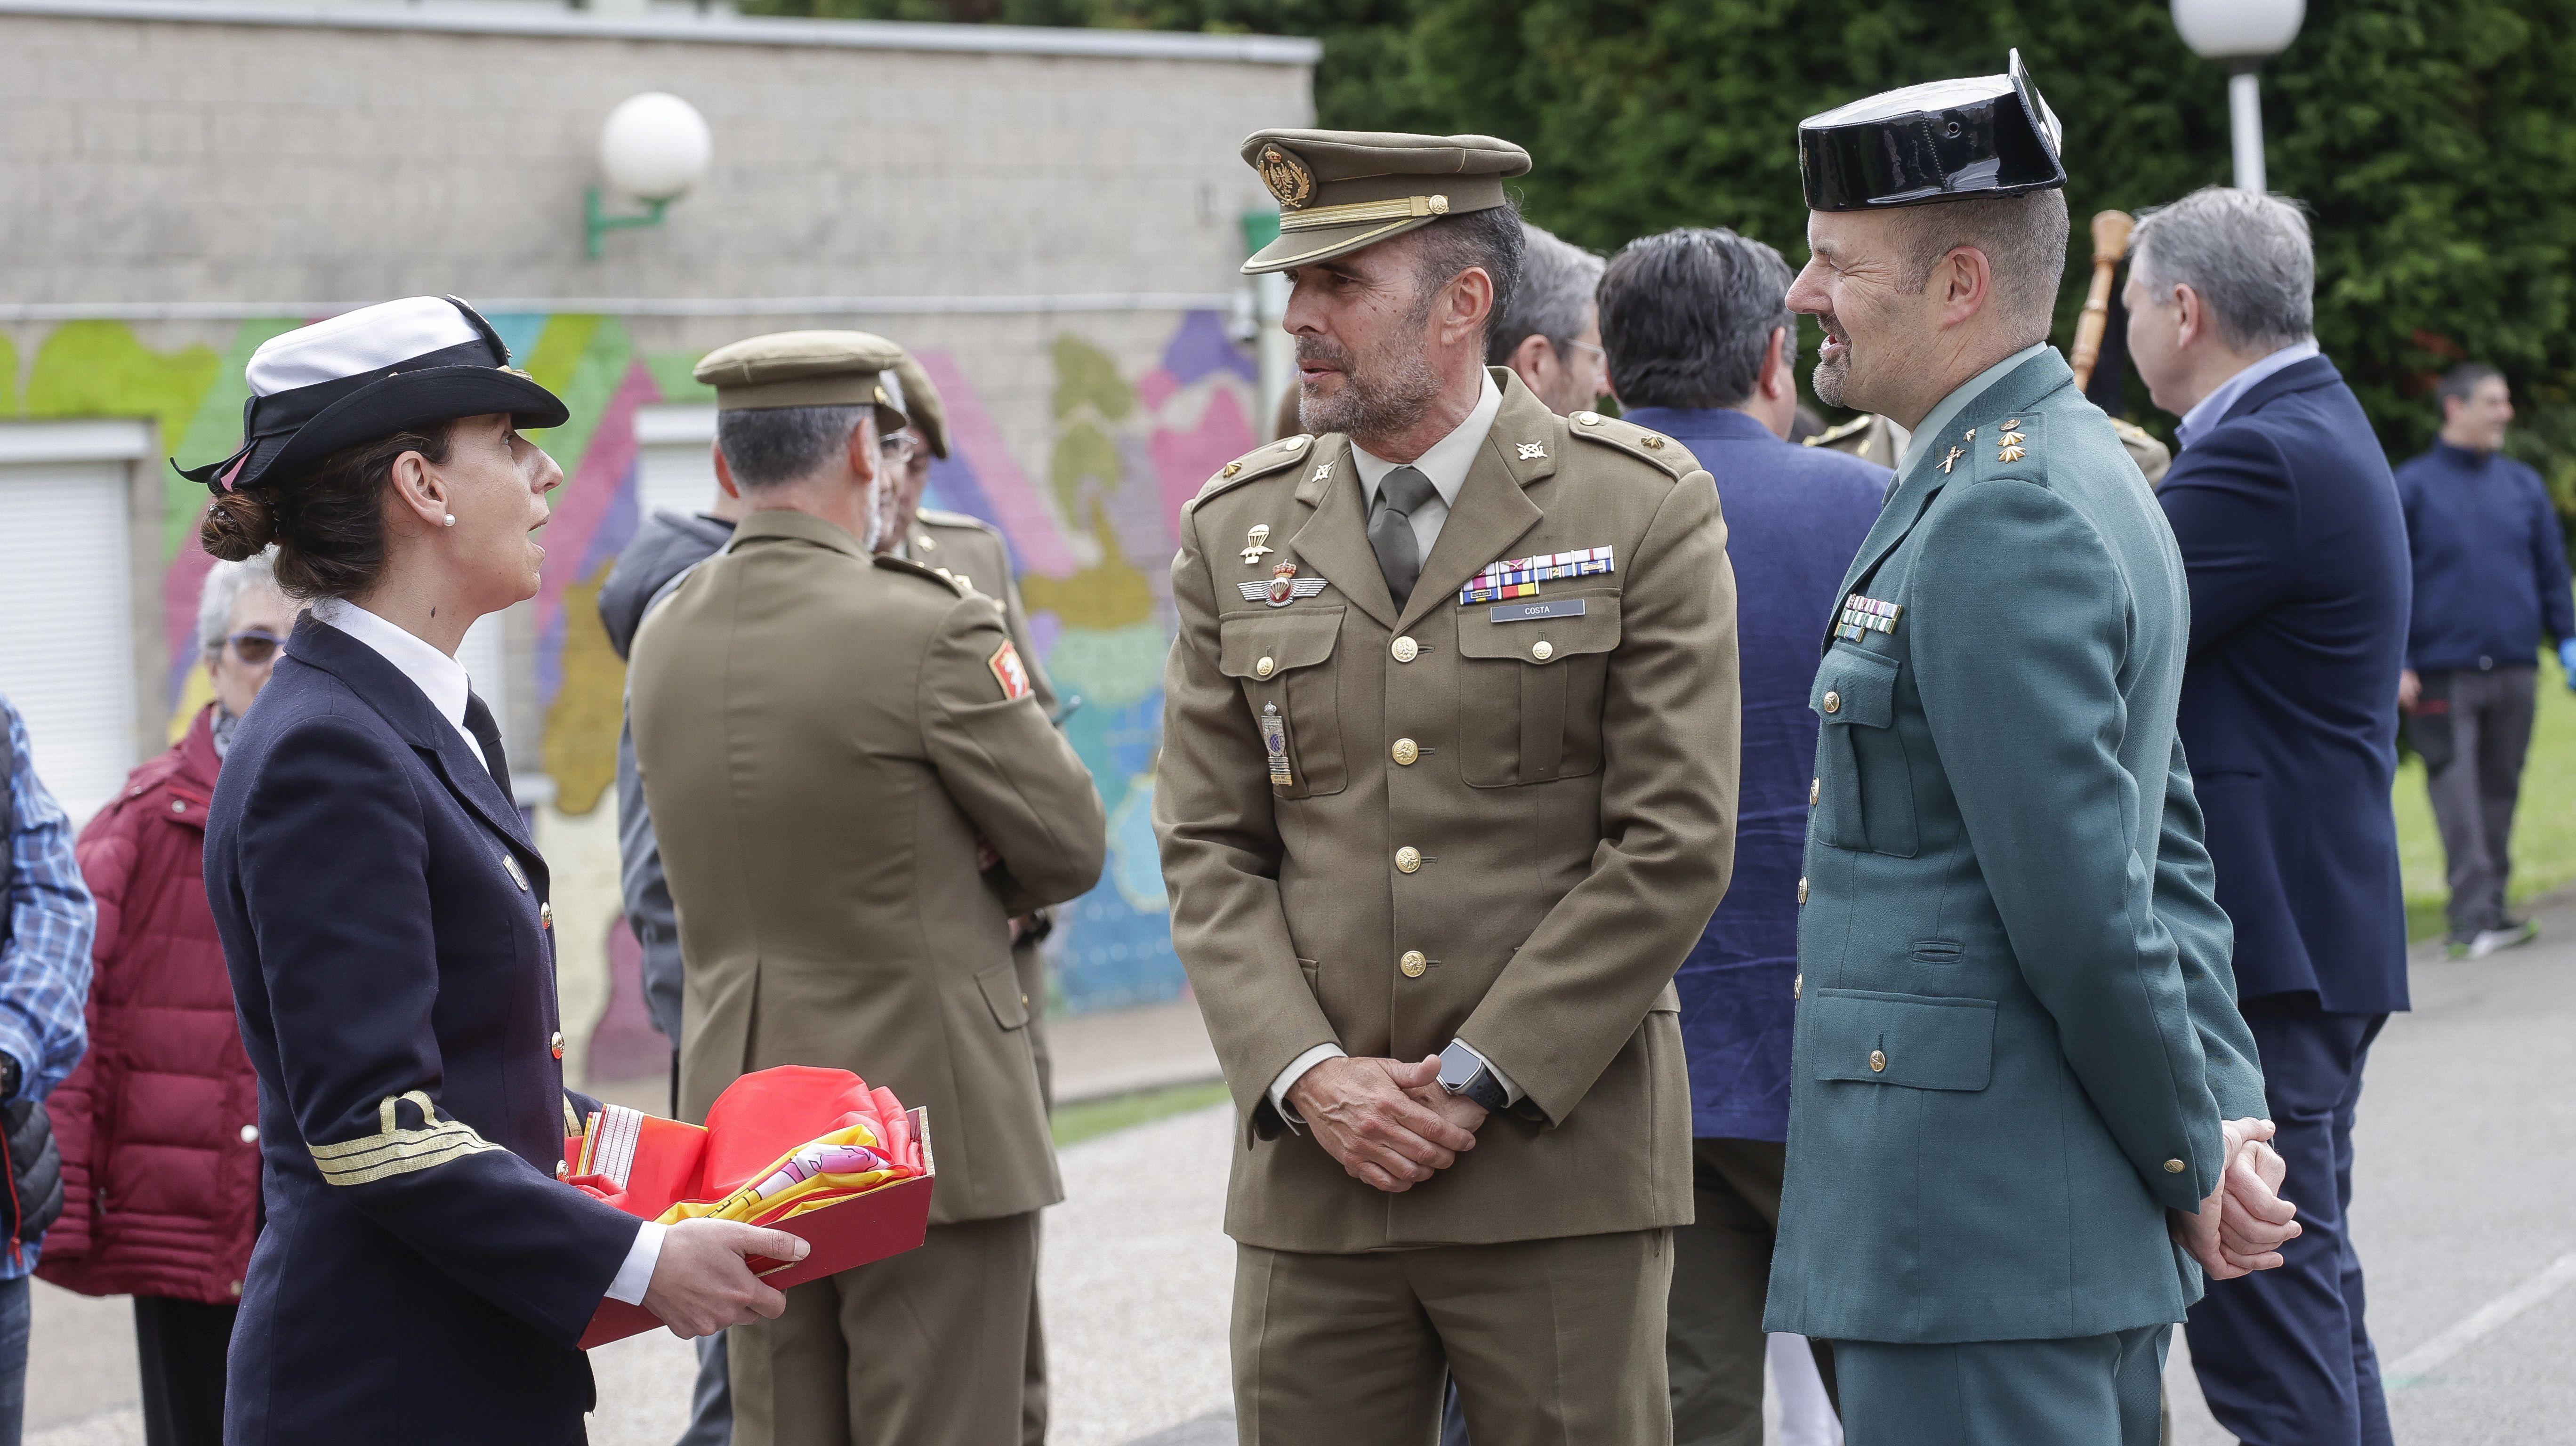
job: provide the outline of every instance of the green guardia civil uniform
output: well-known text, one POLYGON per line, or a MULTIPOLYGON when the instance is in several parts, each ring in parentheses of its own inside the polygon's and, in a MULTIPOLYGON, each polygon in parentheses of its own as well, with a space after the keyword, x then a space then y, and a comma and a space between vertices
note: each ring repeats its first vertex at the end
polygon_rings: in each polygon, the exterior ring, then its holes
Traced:
MULTIPOLYGON (((2235 1004, 2229 921, 2214 902, 2212 867, 2175 722, 2190 622, 2184 568, 2164 517, 2106 417, 2079 394, 2064 359, 2042 343, 2005 358, 1957 390, 1922 423, 1885 509, 1848 571, 1810 697, 1820 727, 1801 915, 1787 1172, 1765 1326, 1833 1341, 1850 1446, 2152 1446, 2162 1345, 2202 1288, 2198 1269, 2168 1236, 2167 1211, 2191 1211, 2220 1184, 2224 1119, 2265 1114, 2256 1048, 2235 1004)), ((2046 115, 2016 67, 1998 102, 2046 115)), ((1812 205, 1820 158, 1807 153, 1812 205)))

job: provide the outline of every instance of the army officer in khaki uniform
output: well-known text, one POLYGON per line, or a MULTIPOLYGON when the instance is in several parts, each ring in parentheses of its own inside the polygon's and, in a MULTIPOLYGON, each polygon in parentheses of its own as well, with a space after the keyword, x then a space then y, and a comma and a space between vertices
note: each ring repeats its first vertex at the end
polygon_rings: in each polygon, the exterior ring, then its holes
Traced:
POLYGON ((725 551, 698 566, 644 623, 634 644, 629 703, 637 757, 677 911, 685 977, 682 1109, 693 1120, 741 1073, 784 1063, 849 1068, 927 1111, 940 1172, 923 1248, 789 1291, 784 1315, 730 1341, 736 1446, 827 1446, 895 1440, 910 1446, 989 1446, 1019 1437, 1039 1209, 1061 1198, 1008 920, 1089 889, 1103 864, 1104 816, 1086 770, 1041 712, 995 602, 911 561, 869 554, 881 478, 879 431, 905 425, 878 377, 901 353, 866 333, 804 332, 757 338, 710 353, 696 374, 717 389, 719 465, 752 506, 725 551))
POLYGON ((1555 417, 1507 370, 1481 367, 1485 330, 1517 280, 1523 232, 1501 184, 1530 164, 1520 148, 1496 139, 1265 130, 1243 149, 1285 209, 1281 238, 1246 266, 1288 273, 1307 428, 1225 467, 1183 513, 1156 809, 1175 936, 1244 1121, 1226 1219, 1239 1251, 1232 1338, 1238 1418, 1245 1443, 1413 1446, 1430 1438, 1452 1372, 1477 1444, 1670 1442, 1663 1341, 1672 1227, 1691 1218, 1690 1116, 1672 976, 1723 893, 1731 861, 1738 733, 1733 586, 1713 483, 1678 443, 1590 412, 1555 417))

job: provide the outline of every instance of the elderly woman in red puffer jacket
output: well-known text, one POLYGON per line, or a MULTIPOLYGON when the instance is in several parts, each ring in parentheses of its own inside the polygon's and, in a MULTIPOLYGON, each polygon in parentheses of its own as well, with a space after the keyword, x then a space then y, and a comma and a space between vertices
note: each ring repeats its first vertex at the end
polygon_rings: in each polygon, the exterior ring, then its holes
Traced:
POLYGON ((46 1240, 40 1278, 86 1295, 133 1294, 147 1438, 152 1446, 221 1446, 226 1352, 259 1219, 260 1164, 255 1077, 243 1051, 223 952, 210 914, 202 873, 204 817, 230 735, 264 684, 295 616, 262 558, 214 565, 202 589, 198 629, 216 699, 195 717, 180 744, 133 770, 125 790, 85 826, 77 844, 77 860, 98 904, 88 1057, 48 1101, 62 1153, 66 1208, 46 1240))

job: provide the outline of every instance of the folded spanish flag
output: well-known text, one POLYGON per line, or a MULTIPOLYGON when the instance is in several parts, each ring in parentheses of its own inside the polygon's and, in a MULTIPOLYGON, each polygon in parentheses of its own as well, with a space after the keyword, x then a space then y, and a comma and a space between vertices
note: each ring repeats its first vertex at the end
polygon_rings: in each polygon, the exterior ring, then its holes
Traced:
MULTIPOLYGON (((926 1115, 905 1110, 893 1094, 846 1071, 784 1065, 742 1076, 718 1097, 703 1128, 611 1105, 588 1116, 581 1135, 566 1138, 566 1159, 574 1162, 568 1183, 631 1215, 668 1224, 695 1218, 720 1218, 779 1228, 809 1241, 810 1253, 798 1263, 752 1260, 753 1269, 781 1289, 917 1247, 924 1237, 935 1166, 928 1147, 926 1115)), ((642 1307, 604 1300, 581 1344, 585 1349, 659 1325, 642 1307)))

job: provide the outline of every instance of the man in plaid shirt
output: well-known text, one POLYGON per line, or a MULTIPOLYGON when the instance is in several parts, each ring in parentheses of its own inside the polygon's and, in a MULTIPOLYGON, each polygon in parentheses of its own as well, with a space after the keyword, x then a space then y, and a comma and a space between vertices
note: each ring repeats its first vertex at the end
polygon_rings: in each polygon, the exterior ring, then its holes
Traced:
POLYGON ((4 800, 8 842, 6 934, 0 946, 0 1118, 9 1148, 10 1194, 0 1198, 10 1239, 0 1250, 0 1446, 16 1446, 21 1433, 29 1321, 29 1283, 50 1211, 41 1209, 43 1195, 59 1210, 60 1177, 40 1102, 73 1071, 86 1049, 85 1007, 92 974, 93 900, 76 865, 72 822, 36 776, 26 726, 15 707, 0 697, 0 719, 5 719, 7 787, 4 800))

